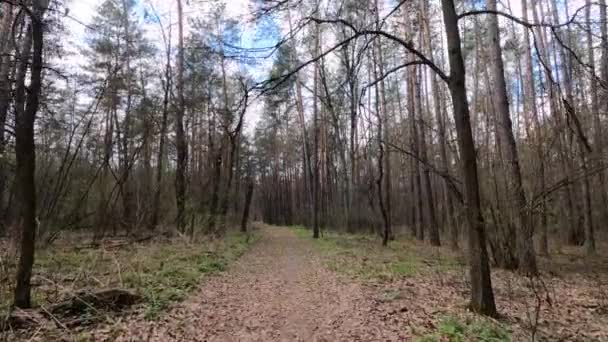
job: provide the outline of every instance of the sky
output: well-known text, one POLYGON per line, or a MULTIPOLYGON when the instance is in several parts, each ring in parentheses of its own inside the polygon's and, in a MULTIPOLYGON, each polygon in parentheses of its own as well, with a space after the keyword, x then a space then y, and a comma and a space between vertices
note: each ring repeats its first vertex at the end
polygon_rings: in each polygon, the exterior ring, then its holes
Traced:
MULTIPOLYGON (((65 23, 68 34, 67 50, 72 53, 62 62, 69 66, 80 65, 86 62, 80 57, 78 50, 83 46, 86 29, 85 25, 91 23, 99 5, 103 3, 103 0, 68 0, 69 18, 66 18, 65 23)), ((163 49, 159 25, 151 20, 143 21, 144 12, 152 13, 152 7, 158 15, 164 26, 172 25, 172 42, 177 42, 177 8, 175 0, 137 0, 141 11, 142 25, 150 41, 158 45, 159 50, 163 49)), ((241 45, 247 48, 265 46, 269 46, 274 43, 271 37, 258 37, 255 25, 251 19, 252 15, 251 10, 252 0, 225 0, 227 17, 236 19, 243 24, 242 30, 241 45)), ((210 10, 209 1, 189 0, 183 0, 185 19, 203 15, 210 10)), ((259 118, 263 104, 259 101, 252 103, 246 117, 246 131, 251 131, 259 118)), ((248 72, 253 75, 255 79, 260 80, 266 77, 273 61, 270 59, 255 66, 246 66, 248 72)), ((515 16, 521 17, 521 0, 499 1, 499 9, 510 12, 515 16)), ((575 9, 583 5, 586 0, 569 0, 570 14, 575 9)), ((383 4, 383 12, 387 12, 394 7, 395 0, 380 0, 383 4)), ((286 23, 279 23, 282 30, 287 30, 286 23)), ((187 19, 184 34, 188 34, 188 21, 187 19)), ((478 7, 483 8, 484 1, 480 0, 478 7)), ((562 16, 561 21, 566 20, 562 16)), ((429 0, 435 2, 439 0, 429 0)), ((294 13, 295 17, 299 13, 294 13)))
MULTIPOLYGON (((86 62, 78 52, 84 45, 86 34, 86 26, 92 22, 98 7, 102 4, 104 0, 68 0, 69 17, 65 19, 66 30, 68 35, 65 47, 69 53, 61 62, 68 66, 82 66, 86 62)), ((142 26, 150 41, 156 44, 158 49, 164 50, 162 36, 159 25, 151 20, 143 21, 144 12, 151 14, 155 11, 166 30, 168 30, 168 25, 172 26, 171 32, 173 45, 177 42, 177 5, 175 0, 137 0, 138 6, 141 10, 142 26)), ((267 46, 272 44, 272 42, 256 36, 256 28, 251 19, 251 0, 228 1, 225 2, 227 16, 245 24, 242 28, 241 45, 244 47, 267 46)), ((201 1, 183 0, 183 8, 185 19, 184 35, 188 35, 189 30, 188 19, 203 15, 211 10, 207 1, 201 1)), ((247 113, 245 130, 251 132, 259 118, 262 107, 261 100, 251 103, 247 113)), ((262 79, 267 73, 273 61, 269 60, 256 66, 246 66, 247 71, 256 79, 262 79)))
MULTIPOLYGON (((155 11, 166 30, 169 24, 173 26, 172 33, 172 41, 177 43, 177 10, 176 1, 172 0, 137 0, 138 6, 141 12, 141 22, 144 29, 153 43, 158 43, 160 48, 162 48, 162 41, 159 25, 151 20, 143 21, 145 11, 151 14, 155 11)), ((67 48, 74 52, 83 45, 86 32, 86 25, 91 23, 98 7, 103 3, 103 0, 68 0, 69 17, 65 21, 66 26, 69 36, 69 40, 67 48)), ((237 1, 226 1, 226 12, 229 17, 245 22, 251 17, 250 8, 250 0, 241 0, 237 1)), ((193 1, 183 0, 185 23, 184 35, 187 35, 189 30, 188 19, 205 13, 210 10, 208 2, 204 1, 193 1)), ((244 29, 243 40, 250 40, 255 32, 255 28, 250 25, 244 29)))

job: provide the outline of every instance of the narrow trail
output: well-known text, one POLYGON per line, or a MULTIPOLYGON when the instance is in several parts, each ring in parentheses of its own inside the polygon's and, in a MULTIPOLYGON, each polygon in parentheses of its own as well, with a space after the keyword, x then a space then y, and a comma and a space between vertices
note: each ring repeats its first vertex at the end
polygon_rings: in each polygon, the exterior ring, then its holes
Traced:
POLYGON ((399 340, 399 326, 381 317, 377 311, 375 302, 361 285, 334 273, 325 267, 310 242, 299 238, 287 228, 265 227, 261 229, 261 240, 223 275, 206 280, 190 298, 164 315, 160 320, 153 322, 126 322, 127 326, 118 340, 181 341, 342 341, 399 340))

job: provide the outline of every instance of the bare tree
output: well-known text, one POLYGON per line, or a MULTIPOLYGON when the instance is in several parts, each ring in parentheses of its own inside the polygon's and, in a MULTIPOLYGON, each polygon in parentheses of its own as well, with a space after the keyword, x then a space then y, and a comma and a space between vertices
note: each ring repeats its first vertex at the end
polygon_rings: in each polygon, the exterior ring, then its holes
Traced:
POLYGON ((165 47, 165 63, 163 83, 163 92, 162 109, 157 156, 156 174, 155 178, 156 182, 154 193, 150 225, 150 229, 154 229, 158 224, 161 199, 162 184, 163 180, 165 155, 165 145, 168 122, 169 107, 169 103, 171 87, 171 30, 166 34, 159 18, 159 23, 165 47))
POLYGON ((465 69, 462 54, 460 35, 457 16, 453 0, 442 0, 442 8, 448 48, 448 57, 451 73, 448 83, 452 99, 458 142, 460 149, 462 170, 464 181, 465 206, 469 228, 468 236, 470 259, 471 298, 470 307, 477 312, 492 316, 497 315, 490 275, 486 246, 485 225, 481 209, 477 163, 474 142, 471 127, 465 81, 465 69))
POLYGON ((44 14, 49 3, 44 0, 33 0, 29 26, 20 51, 20 61, 16 81, 15 107, 16 111, 16 129, 17 183, 19 187, 20 217, 21 232, 20 253, 14 296, 14 305, 21 308, 27 308, 31 306, 31 283, 32 268, 34 261, 37 222, 36 213, 36 189, 35 182, 36 156, 34 136, 34 125, 39 105, 39 99, 42 83, 44 28, 44 14), (26 96, 25 78, 27 71, 30 51, 32 51, 29 91, 26 96))
MULTIPOLYGON (((490 40, 491 39, 490 49, 493 85, 493 99, 497 117, 500 122, 497 127, 501 136, 504 157, 505 157, 508 171, 507 178, 507 188, 511 195, 512 200, 516 206, 515 210, 516 220, 519 230, 516 234, 519 266, 520 271, 529 274, 538 274, 532 239, 533 233, 531 216, 523 186, 518 153, 512 126, 502 58, 502 53, 497 16, 493 15, 488 18, 490 40)), ((487 0, 487 6, 490 11, 496 11, 496 0, 487 0)))
POLYGON ((2 3, 2 10, 3 16, 0 25, 0 233, 2 233, 5 223, 5 212, 4 207, 5 193, 5 189, 7 185, 7 175, 5 163, 6 146, 5 127, 7 119, 7 115, 11 99, 11 83, 9 77, 10 70, 12 65, 10 55, 12 44, 9 39, 11 33, 13 22, 13 5, 9 2, 2 3))
POLYGON ((178 230, 185 231, 185 225, 186 185, 186 173, 188 154, 188 149, 184 129, 185 102, 184 93, 184 35, 183 30, 184 26, 182 0, 177 0, 178 14, 178 50, 177 73, 177 80, 176 85, 178 101, 176 113, 176 129, 177 161, 176 177, 175 181, 176 193, 177 215, 176 220, 178 230))

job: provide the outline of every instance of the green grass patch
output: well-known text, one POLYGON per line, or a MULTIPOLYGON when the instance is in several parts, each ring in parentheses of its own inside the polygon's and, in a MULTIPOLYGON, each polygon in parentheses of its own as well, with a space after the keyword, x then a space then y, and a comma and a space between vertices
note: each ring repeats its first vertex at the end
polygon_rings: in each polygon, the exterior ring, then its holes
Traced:
POLYGON ((303 238, 307 238, 312 237, 312 230, 308 229, 303 226, 299 225, 295 225, 290 227, 290 229, 292 229, 298 237, 303 238))
POLYGON ((301 238, 311 241, 315 247, 327 259, 327 263, 331 269, 344 274, 365 280, 377 280, 384 281, 401 277, 410 277, 427 272, 442 272, 455 269, 461 266, 455 255, 444 249, 430 247, 419 242, 404 238, 392 241, 384 248, 379 237, 361 234, 346 234, 329 231, 324 231, 319 239, 313 239, 311 230, 301 226, 292 226, 292 230, 301 238))
POLYGON ((147 265, 148 270, 136 270, 127 275, 125 283, 128 287, 140 289, 147 303, 146 318, 153 318, 168 307, 171 303, 183 300, 190 290, 197 286, 202 275, 224 271, 228 265, 242 255, 246 250, 251 241, 243 234, 230 234, 224 239, 215 251, 207 251, 198 246, 189 246, 189 248, 169 248, 162 250, 159 254, 151 256, 151 265, 147 265))
POLYGON ((485 342, 494 342, 511 341, 511 334, 505 327, 499 324, 480 317, 466 320, 461 320, 452 316, 448 316, 441 320, 436 332, 421 337, 416 341, 421 342, 449 341, 454 342, 476 341, 485 342))
MULTIPOLYGON (((111 249, 95 248, 78 249, 57 247, 40 251, 37 256, 33 272, 34 285, 32 292, 35 304, 47 305, 57 301, 80 289, 108 288, 117 287, 131 289, 143 296, 145 315, 149 318, 154 318, 172 303, 183 300, 189 292, 197 286, 202 276, 224 271, 228 265, 242 255, 253 242, 257 240, 257 236, 233 232, 229 232, 223 239, 214 241, 205 241, 198 243, 189 243, 183 240, 175 240, 134 245, 111 249)), ((10 289, 2 287, 0 307, 8 308, 11 298, 10 289)), ((10 269, 14 272, 14 264, 10 269)))

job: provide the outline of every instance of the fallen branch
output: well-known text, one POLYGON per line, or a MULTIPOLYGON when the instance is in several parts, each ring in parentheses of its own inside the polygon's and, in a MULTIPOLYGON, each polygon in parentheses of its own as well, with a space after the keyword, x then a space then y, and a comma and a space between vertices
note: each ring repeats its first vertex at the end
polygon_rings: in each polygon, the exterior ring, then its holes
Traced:
POLYGON ((88 249, 93 249, 102 247, 105 249, 112 249, 121 247, 132 244, 145 242, 151 240, 158 235, 149 235, 143 237, 137 238, 127 239, 115 241, 106 244, 98 242, 94 242, 79 246, 73 248, 77 250, 88 249))
POLYGON ((78 316, 89 309, 100 311, 119 311, 125 308, 141 301, 141 296, 127 290, 121 289, 105 289, 100 291, 90 292, 81 292, 66 300, 52 305, 48 308, 48 312, 54 315, 65 317, 66 316, 78 316))

